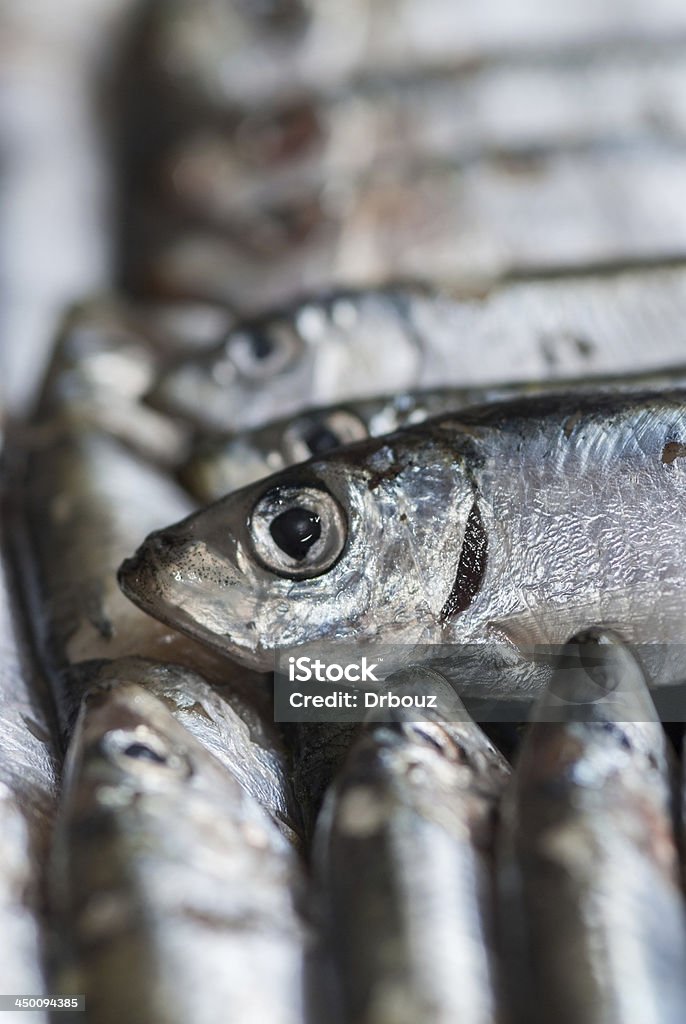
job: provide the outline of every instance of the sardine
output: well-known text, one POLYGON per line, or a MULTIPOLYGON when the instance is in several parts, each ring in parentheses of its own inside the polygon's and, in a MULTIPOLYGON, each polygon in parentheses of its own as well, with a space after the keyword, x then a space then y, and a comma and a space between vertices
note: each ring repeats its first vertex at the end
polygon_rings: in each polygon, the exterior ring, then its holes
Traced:
POLYGON ((435 645, 437 650, 477 653, 474 680, 476 692, 528 696, 549 679, 550 666, 534 652, 537 645, 558 645, 577 630, 596 624, 617 626, 628 641, 652 648, 656 684, 684 677, 684 637, 686 538, 679 514, 685 489, 686 413, 683 391, 619 395, 563 395, 538 397, 479 407, 331 452, 227 496, 174 526, 152 534, 119 571, 124 592, 151 614, 255 668, 271 668, 277 653, 302 644, 379 642, 388 645, 435 645))
POLYGON ((315 845, 315 865, 321 886, 334 959, 340 973, 345 1010, 344 1019, 351 1024, 414 1024, 418 1021, 492 1024, 498 1018, 493 949, 494 882, 492 861, 496 806, 509 774, 509 767, 478 727, 465 715, 464 721, 441 724, 428 719, 414 723, 405 719, 409 712, 400 712, 394 722, 365 724, 324 804, 315 845))
POLYGON ((61 990, 85 992, 90 1020, 103 1024, 125 1020, 135 1024, 208 1022, 227 1016, 236 1021, 301 1024, 306 932, 295 906, 302 880, 297 855, 259 805, 177 721, 160 701, 137 685, 126 683, 93 691, 84 702, 69 752, 57 832, 53 871, 54 897, 65 919, 67 942, 71 963, 63 963, 57 981, 61 990))
POLYGON ((21 576, 31 611, 31 623, 41 657, 54 686, 64 725, 70 710, 70 669, 79 662, 134 654, 182 663, 221 683, 240 678, 233 665, 206 656, 203 649, 140 613, 119 593, 115 571, 122 558, 145 532, 174 514, 186 515, 194 508, 187 496, 162 473, 106 434, 84 425, 68 425, 37 439, 28 456, 22 508, 16 524, 21 558, 21 576))
POLYGON ((686 365, 667 370, 610 377, 583 378, 560 381, 538 381, 480 387, 403 392, 308 411, 296 416, 272 421, 264 426, 232 435, 207 435, 195 441, 191 455, 179 468, 180 479, 194 497, 205 504, 290 466, 370 436, 379 436, 434 417, 475 405, 507 400, 521 396, 569 391, 624 391, 680 387, 686 385, 686 365))
POLYGON ((189 439, 182 424, 155 411, 141 401, 158 377, 168 353, 153 331, 147 330, 143 312, 139 313, 137 324, 134 310, 121 303, 100 299, 78 306, 64 320, 43 385, 33 420, 46 434, 65 423, 95 428, 121 441, 145 457, 163 465, 174 464, 188 451, 189 439))
POLYGON ((156 363, 142 364, 138 376, 130 375, 138 347, 115 314, 107 331, 102 323, 103 309, 93 311, 101 332, 92 338, 87 317, 79 317, 56 356, 45 387, 39 422, 28 455, 22 510, 23 578, 32 611, 31 619, 39 650, 53 685, 63 738, 68 738, 82 693, 96 681, 125 674, 129 681, 150 685, 159 695, 175 702, 175 712, 185 724, 196 721, 206 746, 215 754, 223 745, 236 777, 256 795, 293 836, 301 831, 286 777, 286 756, 273 725, 269 682, 226 660, 213 658, 205 649, 136 610, 117 588, 116 568, 132 543, 173 509, 186 514, 194 505, 168 477, 122 444, 119 439, 95 427, 110 389, 109 409, 131 398, 134 444, 139 381, 156 363), (178 665, 129 660, 131 654, 178 665), (218 688, 214 696, 198 672, 218 688), (114 659, 102 665, 97 659, 114 659))
POLYGON ((319 289, 378 287, 390 281, 417 280, 450 288, 489 287, 508 275, 573 273, 595 268, 657 263, 686 257, 686 215, 678 198, 686 167, 683 152, 677 145, 652 146, 634 142, 591 152, 522 155, 477 160, 467 165, 394 166, 373 169, 365 180, 339 189, 314 188, 283 204, 276 201, 241 210, 220 224, 192 225, 183 233, 163 215, 145 229, 160 236, 147 257, 141 245, 136 250, 144 261, 140 287, 154 292, 225 301, 240 311, 255 311, 319 289))
POLYGON ((674 794, 667 746, 640 667, 628 649, 605 631, 576 637, 563 651, 563 664, 541 701, 517 758, 512 785, 504 801, 505 832, 502 865, 504 903, 501 916, 510 938, 510 963, 519 972, 514 984, 523 1003, 520 1020, 566 1024, 676 1024, 682 1020, 686 1003, 686 927, 673 826, 674 794))
POLYGON ((235 673, 227 675, 227 685, 208 685, 200 675, 187 667, 140 658, 119 658, 113 661, 85 662, 69 674, 77 711, 80 698, 90 689, 109 683, 140 686, 160 700, 182 726, 237 779, 243 788, 255 798, 281 826, 284 833, 292 841, 299 843, 302 832, 301 818, 292 789, 288 759, 282 738, 274 723, 271 707, 256 707, 254 700, 249 702, 235 685, 235 673))
POLYGON ((375 168, 432 159, 465 164, 489 154, 542 154, 559 150, 615 146, 639 141, 648 146, 682 140, 686 134, 686 119, 679 97, 686 88, 686 69, 681 48, 669 46, 639 54, 627 50, 541 59, 532 64, 504 63, 473 69, 368 81, 330 96, 293 97, 268 108, 240 110, 219 120, 213 110, 195 110, 187 123, 177 121, 170 138, 151 158, 140 200, 148 218, 152 207, 161 219, 174 220, 181 235, 191 223, 220 225, 247 208, 295 203, 306 191, 325 187, 329 192, 349 188, 375 168))
POLYGON ((501 286, 483 298, 460 301, 416 288, 404 287, 336 293, 299 302, 283 310, 234 327, 216 347, 167 371, 154 388, 148 400, 165 412, 183 415, 209 429, 234 431, 262 425, 278 411, 286 417, 310 406, 321 406, 415 388, 467 388, 521 381, 557 380, 657 370, 683 362, 685 342, 686 271, 678 269, 514 283, 501 286))
POLYGON ((267 101, 305 89, 326 90, 358 77, 392 73, 423 72, 448 66, 475 66, 498 57, 519 57, 536 52, 591 48, 606 52, 613 44, 670 42, 686 34, 686 18, 674 0, 659 0, 658 4, 609 5, 597 6, 587 2, 573 7, 533 0, 518 3, 515 13, 509 0, 503 0, 485 10, 476 3, 455 5, 448 0, 372 0, 319 0, 281 0, 277 3, 216 5, 210 0, 161 0, 149 6, 150 13, 141 33, 147 84, 161 100, 162 109, 187 111, 205 107, 220 111, 248 103, 262 105, 267 101))
MULTIPOLYGON (((47 854, 55 803, 56 767, 46 700, 41 703, 39 679, 22 644, 19 627, 9 607, 13 589, 9 582, 3 559, 0 563, 0 949, 0 992, 40 996, 48 990, 43 970, 44 956, 45 895, 43 891, 43 868, 47 854)), ((33 1016, 36 1021, 47 1021, 47 1015, 37 1010, 33 1016)))

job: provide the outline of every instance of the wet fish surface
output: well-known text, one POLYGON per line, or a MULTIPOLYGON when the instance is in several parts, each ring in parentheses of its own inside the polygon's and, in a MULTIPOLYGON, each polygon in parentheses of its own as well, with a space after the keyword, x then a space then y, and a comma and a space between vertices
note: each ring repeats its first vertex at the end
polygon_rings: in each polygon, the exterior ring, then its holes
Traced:
MULTIPOLYGON (((70 668, 79 662, 137 654, 167 661, 177 659, 222 684, 245 675, 225 662, 206 658, 202 649, 137 612, 122 597, 116 583, 116 568, 132 542, 153 524, 163 522, 173 509, 187 515, 195 504, 157 463, 176 462, 186 450, 187 430, 143 405, 141 399, 174 346, 163 326, 155 326, 155 309, 148 303, 137 307, 102 298, 76 308, 65 318, 32 422, 16 431, 14 458, 7 468, 8 486, 13 489, 7 524, 14 533, 18 574, 31 614, 31 630, 55 691, 63 725, 81 696, 70 678, 70 668)), ((192 321, 197 319, 197 308, 187 307, 192 321)))
POLYGON ((180 489, 109 436, 97 430, 68 427, 29 453, 26 477, 26 524, 29 552, 26 559, 25 576, 35 595, 35 619, 49 663, 57 668, 86 659, 134 654, 141 635, 147 644, 154 638, 147 618, 132 614, 127 602, 120 601, 113 574, 128 532, 133 538, 145 522, 159 522, 172 507, 187 513, 193 508, 180 489), (126 495, 126 505, 122 507, 122 495, 126 495))
POLYGON ((670 369, 621 376, 572 379, 564 381, 540 381, 479 387, 402 392, 306 411, 299 415, 272 421, 264 426, 235 434, 220 435, 207 434, 195 441, 191 455, 179 468, 179 476, 186 489, 203 504, 215 501, 229 493, 290 466, 370 436, 386 434, 440 415, 477 405, 539 394, 574 391, 603 392, 660 388, 666 390, 686 384, 686 366, 675 366, 670 369))
POLYGON ((633 143, 599 152, 535 154, 514 160, 486 159, 463 166, 444 165, 380 168, 349 190, 312 189, 292 201, 246 208, 219 225, 197 225, 180 235, 169 223, 158 226, 159 241, 149 266, 140 272, 143 291, 225 302, 244 313, 291 301, 294 295, 320 290, 377 286, 396 280, 415 280, 452 289, 485 288, 508 275, 580 273, 590 266, 610 268, 619 264, 639 265, 683 258, 686 251, 686 217, 677 199, 684 174, 684 158, 679 146, 656 147, 633 143), (663 197, 657 207, 651 197, 663 197))
POLYGON ((563 665, 541 700, 519 751, 512 782, 503 804, 505 827, 502 862, 503 918, 511 937, 510 959, 521 1001, 519 1020, 547 1022, 554 1018, 565 1024, 618 1024, 637 1021, 671 1024, 681 1020, 686 996, 683 967, 686 950, 686 928, 673 826, 674 796, 671 757, 639 664, 617 638, 599 630, 576 638, 563 652, 563 665))
POLYGON ((58 978, 61 990, 86 992, 89 1019, 100 1024, 124 1020, 144 1024, 213 1020, 229 1011, 232 1021, 301 1022, 305 931, 295 906, 300 879, 297 855, 260 806, 174 718, 164 704, 137 685, 125 684, 93 691, 85 700, 68 758, 53 868, 54 896, 64 916, 73 961, 61 963, 58 978))
POLYGON ((446 69, 425 75, 411 72, 352 83, 330 94, 295 94, 276 98, 272 106, 217 110, 216 102, 194 107, 179 117, 179 103, 167 131, 145 132, 132 185, 130 221, 138 242, 130 246, 144 273, 154 273, 156 245, 175 234, 179 239, 190 232, 217 232, 248 210, 297 207, 309 195, 351 195, 372 172, 436 161, 463 165, 491 156, 525 172, 528 159, 556 152, 616 148, 637 143, 647 147, 672 146, 684 137, 685 116, 678 98, 683 92, 686 72, 680 47, 668 45, 639 51, 621 47, 609 52, 542 56, 530 64, 506 61, 475 68, 446 69))
POLYGON ((63 318, 32 419, 33 424, 39 424, 45 432, 67 422, 76 426, 85 425, 101 431, 122 442, 147 460, 164 465, 177 460, 187 450, 188 440, 183 425, 151 409, 141 400, 159 376, 163 366, 175 349, 166 350, 161 334, 148 327, 145 307, 134 308, 113 298, 101 298, 76 306, 63 318))
POLYGON ((528 696, 548 681, 550 667, 530 655, 534 646, 561 644, 574 632, 593 625, 614 625, 628 641, 652 651, 656 683, 677 682, 683 672, 684 550, 679 510, 683 504, 686 421, 683 391, 636 394, 542 396, 474 408, 330 453, 240 490, 169 528, 153 534, 119 571, 123 591, 148 612, 254 668, 273 666, 275 653, 303 644, 379 642, 389 645, 435 645, 478 654, 474 678, 478 692, 528 696))
MULTIPOLYGON (((0 562, 0 947, 0 992, 40 994, 48 991, 44 970, 44 951, 45 899, 42 870, 47 854, 55 807, 57 766, 50 731, 50 720, 45 703, 41 703, 39 681, 34 669, 32 674, 26 651, 21 649, 17 625, 10 606, 11 588, 3 556, 0 562)), ((46 1021, 48 1016, 37 1010, 34 1016, 37 1021, 46 1021)))
POLYGON ((383 2, 329 0, 315 4, 290 0, 261 8, 248 4, 218 7, 210 1, 164 0, 152 5, 141 36, 149 84, 163 110, 173 111, 175 99, 191 111, 206 106, 222 110, 249 102, 260 104, 283 94, 308 88, 319 91, 362 75, 405 71, 410 66, 426 74, 433 67, 472 65, 502 56, 525 57, 544 52, 600 48, 604 52, 621 43, 660 44, 680 38, 686 31, 686 19, 675 0, 660 0, 659 5, 635 4, 629 9, 617 2, 600 8, 587 2, 570 9, 561 2, 553 5, 534 0, 517 5, 516 13, 509 0, 504 0, 486 14, 474 3, 456 7, 447 0, 383 2))
MULTIPOLYGON (((570 11, 534 3, 514 13, 508 2, 482 20, 480 12, 446 3, 284 3, 260 10, 251 5, 175 2, 150 4, 134 36, 117 96, 126 130, 122 151, 121 269, 126 288, 135 291, 229 297, 239 305, 250 298, 250 309, 288 298, 305 278, 309 287, 354 283, 355 265, 370 269, 370 249, 381 243, 391 273, 400 249, 369 221, 380 196, 362 199, 363 212, 351 196, 369 168, 416 165, 418 159, 466 159, 498 148, 514 153, 529 149, 606 144, 678 139, 681 112, 662 83, 686 29, 682 14, 675 10, 570 11), (235 213, 272 203, 278 208, 246 221, 235 213), (351 245, 350 231, 365 222, 361 237, 351 245)), ((413 215, 404 237, 405 249, 416 249, 416 229, 449 214, 456 197, 446 201, 440 214, 425 195, 421 201, 425 216, 413 215)), ((546 190, 578 208, 601 184, 588 182, 578 191, 557 180, 546 190)), ((403 207, 418 208, 408 188, 392 199, 392 219, 403 222, 403 207)), ((491 221, 505 221, 506 184, 494 194, 491 221)), ((416 256, 415 265, 432 260, 441 232, 416 256)), ((470 190, 450 228, 458 227, 476 197, 470 190)), ((475 227, 471 223, 465 237, 471 253, 475 227)), ((610 236, 618 227, 608 218, 603 228, 610 236)), ((624 239, 627 251, 639 236, 624 239)), ((638 211, 628 202, 625 217, 638 211)), ((652 227, 660 218, 653 206, 652 227)))
POLYGON ((236 325, 215 346, 163 372, 147 399, 165 413, 184 417, 208 430, 233 432, 265 424, 278 408, 280 416, 292 415, 305 409, 417 388, 468 388, 522 381, 566 381, 570 379, 655 371, 682 364, 686 339, 682 312, 686 296, 686 273, 680 267, 652 270, 505 283, 479 298, 458 299, 416 286, 343 290, 299 300, 285 308, 236 325))
POLYGON ((499 1020, 494 972, 492 860, 496 806, 509 774, 509 766, 471 720, 442 724, 429 720, 409 722, 401 712, 393 722, 366 722, 325 802, 315 845, 315 864, 324 898, 334 959, 340 972, 345 1021, 351 1024, 390 1022, 491 1022, 499 1020))
POLYGON ((249 700, 245 695, 246 687, 236 686, 236 671, 229 673, 224 687, 215 681, 211 687, 199 674, 184 666, 134 657, 82 663, 70 675, 74 703, 90 689, 104 684, 139 686, 161 701, 173 716, 272 816, 290 840, 299 843, 302 830, 300 814, 293 794, 287 753, 281 736, 274 722, 270 702, 260 702, 251 691, 249 700))

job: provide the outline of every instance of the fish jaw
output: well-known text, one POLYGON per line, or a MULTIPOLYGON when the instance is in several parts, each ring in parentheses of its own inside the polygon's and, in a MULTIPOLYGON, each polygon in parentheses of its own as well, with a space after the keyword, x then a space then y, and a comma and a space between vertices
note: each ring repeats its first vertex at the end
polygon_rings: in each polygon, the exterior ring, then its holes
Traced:
POLYGON ((180 529, 172 528, 151 534, 133 556, 124 561, 118 572, 119 585, 126 596, 149 615, 224 653, 228 650, 239 660, 253 667, 268 670, 273 667, 273 658, 258 649, 259 644, 252 628, 248 606, 243 609, 244 620, 240 619, 242 604, 239 595, 227 596, 241 585, 239 574, 232 574, 230 565, 223 563, 204 580, 198 569, 216 561, 206 545, 196 542, 180 529), (231 618, 227 618, 226 607, 235 608, 236 628, 231 629, 231 618))

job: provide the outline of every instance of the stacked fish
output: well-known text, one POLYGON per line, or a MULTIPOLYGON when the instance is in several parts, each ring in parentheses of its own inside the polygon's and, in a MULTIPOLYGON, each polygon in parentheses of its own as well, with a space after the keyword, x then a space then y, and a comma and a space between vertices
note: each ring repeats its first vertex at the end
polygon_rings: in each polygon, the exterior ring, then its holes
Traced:
POLYGON ((520 1024, 682 1024, 686 1010, 686 916, 680 878, 676 756, 654 705, 683 715, 686 531, 686 224, 680 186, 684 178, 686 8, 672 0, 620 4, 419 0, 154 0, 136 7, 119 94, 120 296, 84 302, 64 319, 33 415, 7 432, 9 565, 1 586, 22 614, 2 622, 0 807, 7 850, 0 879, 1 991, 84 993, 93 1024, 192 1024, 210 1021, 367 1024, 520 1024), (403 647, 399 686, 449 691, 458 714, 369 713, 362 723, 275 724, 271 676, 278 654, 311 644, 403 647), (531 654, 543 646, 562 650, 558 662, 531 654), (496 727, 499 715, 529 724, 496 727), (56 764, 65 753, 59 797, 56 764))

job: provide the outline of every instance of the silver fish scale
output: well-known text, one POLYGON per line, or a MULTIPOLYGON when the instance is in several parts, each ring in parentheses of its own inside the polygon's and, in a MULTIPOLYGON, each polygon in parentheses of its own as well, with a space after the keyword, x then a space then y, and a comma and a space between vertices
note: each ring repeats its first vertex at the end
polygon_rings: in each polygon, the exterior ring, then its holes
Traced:
MULTIPOLYGON (((66 0, 55 14, 39 2, 7 2, 0 23, 11 44, 1 78, 3 361, 3 538, 8 562, 0 577, 0 993, 85 992, 92 1024, 203 1024, 207 1020, 384 1024, 530 1024, 682 1024, 686 927, 679 883, 673 763, 646 686, 684 679, 679 653, 683 616, 683 404, 664 395, 686 379, 685 6, 676 0, 498 0, 486 5, 469 0, 66 0), (490 727, 517 754, 513 771, 476 723, 381 721, 278 730, 272 719, 270 649, 318 636, 381 635, 388 629, 407 640, 561 643, 585 628, 557 673, 528 674, 507 658, 509 689, 539 698, 524 737, 490 727), (373 537, 365 558, 338 578, 332 605, 323 578, 279 585, 276 601, 242 534, 255 502, 250 489, 155 535, 116 585, 117 566, 155 529, 308 458, 342 502, 351 491, 357 543, 373 537), (600 703, 583 722, 573 712, 594 656, 615 699, 614 720, 600 703), (623 642, 646 637, 674 645, 640 667, 623 642), (467 482, 443 471, 459 449, 475 456, 467 482), (595 415, 597 389, 619 395, 609 420, 595 415), (399 502, 408 525, 394 531, 399 502)), ((457 679, 464 696, 491 694, 479 667, 457 679)), ((410 683, 444 685, 446 679, 419 665, 410 683)))

